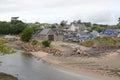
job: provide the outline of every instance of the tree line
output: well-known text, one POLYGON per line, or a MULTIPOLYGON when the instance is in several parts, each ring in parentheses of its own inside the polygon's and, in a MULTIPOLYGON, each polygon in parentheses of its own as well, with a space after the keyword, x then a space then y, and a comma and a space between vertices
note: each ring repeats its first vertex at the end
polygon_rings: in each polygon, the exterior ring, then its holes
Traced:
POLYGON ((28 25, 23 22, 21 21, 14 22, 16 23, 10 22, 0 21, 0 34, 18 34, 22 32, 25 28, 25 27, 28 25))

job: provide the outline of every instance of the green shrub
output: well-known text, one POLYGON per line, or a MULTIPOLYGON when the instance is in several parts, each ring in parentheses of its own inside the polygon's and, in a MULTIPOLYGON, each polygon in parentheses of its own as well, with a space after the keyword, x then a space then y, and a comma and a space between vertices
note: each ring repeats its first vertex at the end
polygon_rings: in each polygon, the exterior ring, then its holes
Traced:
POLYGON ((0 53, 6 54, 10 54, 16 52, 12 49, 13 48, 5 45, 4 46, 4 42, 1 38, 0 41, 0 53))
POLYGON ((44 45, 46 47, 50 47, 51 41, 47 40, 43 40, 45 41, 42 41, 42 45, 44 45))
POLYGON ((34 32, 32 28, 30 27, 28 27, 24 29, 21 35, 21 40, 27 42, 31 40, 29 39, 31 39, 34 32))
POLYGON ((36 45, 38 42, 37 40, 32 40, 32 45, 36 45))
POLYGON ((0 45, 0 52, 4 54, 10 54, 15 52, 12 48, 4 45, 0 45))

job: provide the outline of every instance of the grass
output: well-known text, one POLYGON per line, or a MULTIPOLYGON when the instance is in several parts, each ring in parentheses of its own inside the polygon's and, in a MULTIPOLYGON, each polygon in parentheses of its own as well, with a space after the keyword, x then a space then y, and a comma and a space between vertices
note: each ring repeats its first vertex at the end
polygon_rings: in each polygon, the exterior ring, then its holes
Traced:
POLYGON ((120 38, 114 38, 108 37, 104 37, 102 38, 91 39, 84 41, 86 42, 81 43, 81 45, 88 47, 107 47, 116 46, 120 46, 120 38))
POLYGON ((62 44, 59 46, 66 48, 72 48, 70 45, 62 44))
POLYGON ((10 54, 16 52, 11 48, 13 47, 6 46, 4 40, 0 39, 0 53, 6 54, 10 54))
POLYGON ((0 60, 0 67, 2 63, 0 60))
POLYGON ((0 80, 19 80, 17 78, 11 75, 3 73, 0 73, 0 80))
POLYGON ((55 45, 51 43, 50 47, 53 48, 57 47, 55 45))

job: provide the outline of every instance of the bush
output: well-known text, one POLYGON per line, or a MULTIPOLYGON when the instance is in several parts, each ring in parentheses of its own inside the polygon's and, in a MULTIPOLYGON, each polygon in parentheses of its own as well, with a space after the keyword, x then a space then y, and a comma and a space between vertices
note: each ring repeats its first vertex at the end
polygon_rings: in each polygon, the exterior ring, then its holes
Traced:
POLYGON ((28 27, 24 29, 21 35, 21 40, 27 42, 31 40, 29 39, 31 39, 34 32, 32 28, 30 27, 28 27))
POLYGON ((32 45, 36 45, 38 42, 37 40, 32 40, 32 45))
POLYGON ((15 52, 12 48, 5 45, 4 46, 4 42, 1 38, 0 40, 0 53, 6 54, 10 54, 15 52))
POLYGON ((44 40, 43 42, 42 40, 42 45, 44 45, 46 47, 50 47, 51 42, 48 40, 44 40))

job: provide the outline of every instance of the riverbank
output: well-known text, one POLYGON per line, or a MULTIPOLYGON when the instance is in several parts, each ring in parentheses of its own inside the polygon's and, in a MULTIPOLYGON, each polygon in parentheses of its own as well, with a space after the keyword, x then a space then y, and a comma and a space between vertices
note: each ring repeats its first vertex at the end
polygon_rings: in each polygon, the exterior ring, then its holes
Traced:
POLYGON ((102 80, 119 80, 120 78, 120 57, 120 51, 119 49, 109 50, 96 50, 94 51, 89 48, 84 47, 77 44, 68 43, 60 42, 52 42, 52 46, 53 45, 51 48, 47 48, 41 47, 43 46, 39 44, 37 45, 33 45, 30 43, 23 43, 18 41, 19 45, 20 46, 24 49, 29 52, 34 56, 39 59, 41 59, 46 62, 56 66, 64 70, 70 71, 75 73, 84 74, 82 75, 92 76, 98 78, 98 77, 102 80), (85 56, 81 56, 80 54, 73 54, 73 49, 76 48, 76 47, 88 52, 87 54, 89 55, 85 56), (60 50, 60 52, 62 53, 58 54, 60 50), (51 51, 52 49, 52 53, 51 51), (56 54, 58 55, 55 55, 56 54))
POLYGON ((0 80, 19 80, 17 78, 11 75, 3 73, 0 72, 0 80))
POLYGON ((115 53, 111 55, 103 56, 105 57, 96 58, 80 57, 69 57, 65 58, 61 57, 57 57, 47 53, 43 52, 31 52, 31 54, 37 58, 41 59, 46 62, 56 66, 57 67, 61 68, 61 69, 76 73, 80 74, 94 77, 99 78, 102 80, 118 80, 120 79, 119 75, 119 71, 120 67, 119 69, 120 64, 118 58, 119 60, 120 55, 119 53, 115 53))

